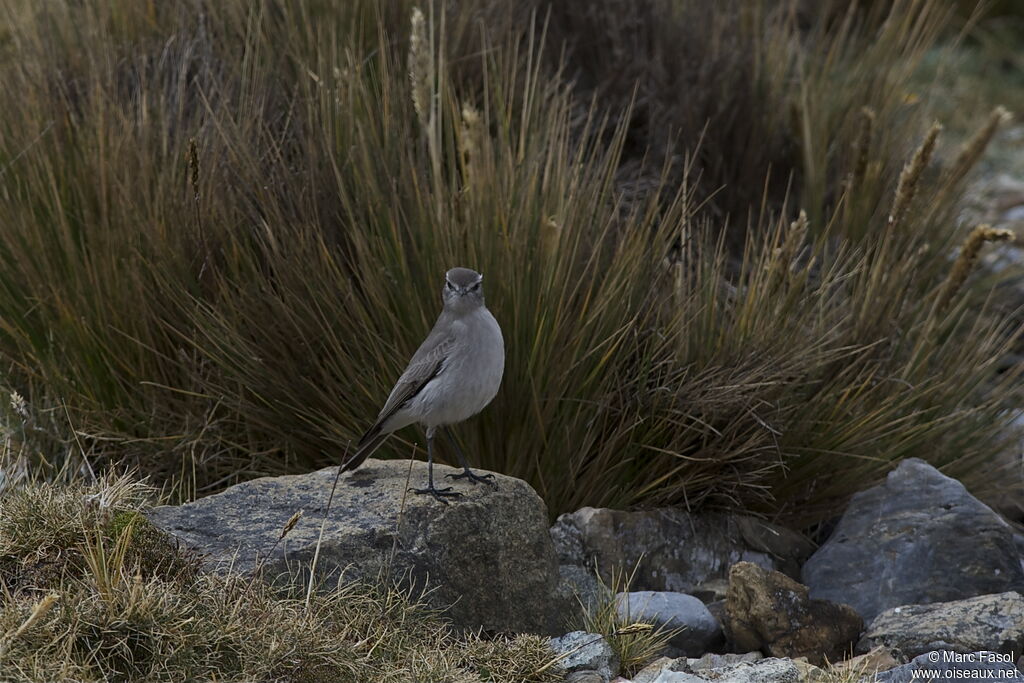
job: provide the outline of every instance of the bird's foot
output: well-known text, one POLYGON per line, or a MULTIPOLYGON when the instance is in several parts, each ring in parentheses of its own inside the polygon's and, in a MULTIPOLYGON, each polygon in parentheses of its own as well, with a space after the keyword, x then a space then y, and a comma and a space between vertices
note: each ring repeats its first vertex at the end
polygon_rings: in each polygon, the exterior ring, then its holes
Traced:
POLYGON ((460 497, 464 494, 452 490, 452 486, 440 489, 435 488, 432 482, 426 487, 421 489, 411 488, 408 490, 421 495, 431 495, 437 500, 447 505, 448 501, 447 498, 455 498, 460 497))
POLYGON ((463 472, 458 474, 449 474, 445 476, 454 480, 462 479, 464 478, 475 484, 479 482, 485 482, 496 488, 497 486, 494 480, 494 475, 489 473, 484 475, 479 475, 475 473, 468 468, 465 468, 463 472))

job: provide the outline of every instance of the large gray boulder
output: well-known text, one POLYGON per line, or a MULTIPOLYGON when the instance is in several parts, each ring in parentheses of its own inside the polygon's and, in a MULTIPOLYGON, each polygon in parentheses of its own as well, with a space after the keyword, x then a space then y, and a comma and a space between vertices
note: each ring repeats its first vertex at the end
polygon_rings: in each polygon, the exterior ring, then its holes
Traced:
POLYGON ((902 606, 885 611, 874 619, 858 645, 858 649, 863 652, 878 646, 902 653, 907 659, 938 649, 964 653, 987 651, 1019 655, 1024 649, 1024 598, 1016 592, 1008 592, 951 602, 902 606))
POLYGON ((593 569, 595 563, 605 582, 610 584, 614 574, 623 571, 632 577, 630 590, 671 591, 692 594, 703 593, 705 584, 713 584, 727 578, 729 566, 740 561, 747 561, 799 578, 799 566, 814 550, 813 544, 795 532, 749 516, 720 513, 690 513, 673 507, 640 511, 586 508, 560 516, 551 530, 561 564, 593 569))
POLYGON ((969 494, 961 483, 944 475, 920 459, 906 459, 890 473, 884 483, 855 495, 828 541, 803 566, 803 581, 810 589, 811 597, 852 605, 868 623, 882 611, 897 606, 958 600, 975 596, 1024 589, 1024 576, 1010 526, 988 507, 969 494))
MULTIPOLYGON (((465 495, 447 505, 431 497, 408 493, 409 486, 423 486, 427 476, 425 463, 404 460, 383 461, 371 459, 359 468, 340 477, 324 533, 316 570, 321 578, 397 582, 417 590, 430 589, 425 598, 440 608, 461 628, 557 634, 568 606, 555 598, 559 582, 558 565, 549 533, 546 506, 530 486, 518 479, 495 474, 495 486, 460 481, 450 485, 465 495)), ((186 505, 157 507, 149 515, 151 522, 205 556, 208 566, 250 574, 258 568, 269 581, 289 572, 307 571, 315 553, 326 506, 337 469, 332 467, 306 474, 252 480, 186 505), (300 509, 304 515, 283 539, 278 540, 287 521, 300 509)), ((436 482, 460 470, 435 464, 436 482)))

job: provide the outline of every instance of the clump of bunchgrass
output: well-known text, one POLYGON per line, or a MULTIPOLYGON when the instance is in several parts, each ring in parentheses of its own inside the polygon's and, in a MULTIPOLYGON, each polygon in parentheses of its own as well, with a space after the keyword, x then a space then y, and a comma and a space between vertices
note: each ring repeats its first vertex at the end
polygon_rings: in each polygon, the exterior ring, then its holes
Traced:
MULTIPOLYGON (((608 584, 599 573, 595 571, 598 591, 596 599, 588 603, 580 601, 581 609, 574 628, 603 636, 607 641, 618 658, 624 675, 631 676, 641 668, 666 651, 670 640, 682 630, 635 619, 627 619, 620 611, 617 594, 628 593, 633 574, 626 575, 621 569, 615 569, 608 584)), ((628 597, 624 604, 628 615, 629 609, 628 597)))
POLYGON ((167 539, 154 528, 140 512, 155 493, 151 487, 130 476, 107 473, 90 485, 58 486, 39 480, 29 481, 0 493, 0 580, 10 588, 30 587, 43 589, 57 585, 64 575, 95 571, 104 564, 101 555, 111 549, 124 563, 134 563, 140 572, 148 575, 157 572, 194 572, 195 563, 182 562, 167 539))
MULTIPOLYGON (((988 461, 1012 442, 1001 427, 1021 388, 993 371, 1007 347, 1008 324, 982 304, 985 292, 961 291, 962 307, 932 311, 959 236, 954 219, 961 174, 917 163, 912 195, 898 191, 901 173, 930 121, 931 94, 912 79, 946 26, 942 2, 894 5, 800 26, 772 3, 600 3, 584 14, 570 3, 532 14, 536 6, 478 0, 456 9, 413 12, 406 3, 353 2, 316 10, 294 3, 268 11, 231 0, 213 5, 157 4, 148 12, 91 0, 46 6, 11 23, 20 58, 0 63, 0 76, 18 96, 0 119, 0 225, 7 266, 0 275, 0 352, 8 361, 8 381, 33 406, 55 406, 45 459, 88 458, 98 471, 127 461, 187 499, 253 476, 299 471, 337 462, 344 444, 361 433, 437 313, 439 275, 456 263, 484 271, 489 303, 505 330, 508 359, 503 387, 493 406, 458 431, 476 464, 529 480, 555 514, 587 505, 667 504, 752 508, 814 522, 905 456, 922 456, 978 490, 989 483, 988 461), (621 30, 624 5, 637 9, 630 31, 621 30), (898 194, 900 230, 886 229, 898 194)), ((408 430, 379 452, 404 454, 408 430)))

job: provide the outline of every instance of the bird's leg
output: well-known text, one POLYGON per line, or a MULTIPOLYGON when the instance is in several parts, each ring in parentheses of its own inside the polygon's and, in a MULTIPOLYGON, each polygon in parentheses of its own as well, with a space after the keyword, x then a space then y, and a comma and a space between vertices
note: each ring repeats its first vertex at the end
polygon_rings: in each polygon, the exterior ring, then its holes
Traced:
POLYGON ((449 427, 445 427, 444 432, 448 441, 456 452, 460 464, 463 468, 463 472, 459 474, 448 474, 447 477, 454 479, 460 479, 465 478, 474 483, 485 481, 495 487, 494 475, 489 473, 484 475, 479 475, 471 471, 467 460, 455 440, 449 427))
POLYGON ((435 488, 433 480, 432 462, 433 458, 433 446, 434 428, 432 427, 427 429, 427 447, 428 469, 428 487, 421 489, 409 489, 417 494, 427 494, 431 495, 436 499, 446 504, 448 501, 444 498, 451 497, 460 497, 462 493, 454 492, 451 487, 440 489, 435 488))

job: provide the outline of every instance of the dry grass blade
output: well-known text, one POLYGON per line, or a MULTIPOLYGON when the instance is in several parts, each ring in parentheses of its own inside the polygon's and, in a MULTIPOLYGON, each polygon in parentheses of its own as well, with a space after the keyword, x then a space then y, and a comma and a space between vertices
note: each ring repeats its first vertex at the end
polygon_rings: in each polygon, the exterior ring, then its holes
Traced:
POLYGON ((862 107, 860 114, 860 123, 853 147, 855 158, 854 168, 850 185, 851 192, 862 185, 866 176, 870 159, 873 131, 876 115, 874 111, 867 107, 862 107))

